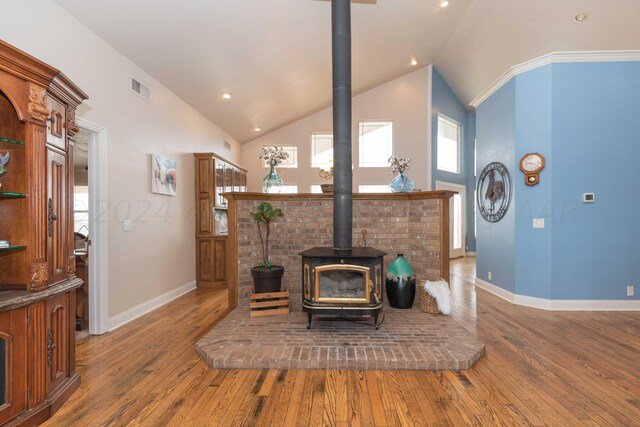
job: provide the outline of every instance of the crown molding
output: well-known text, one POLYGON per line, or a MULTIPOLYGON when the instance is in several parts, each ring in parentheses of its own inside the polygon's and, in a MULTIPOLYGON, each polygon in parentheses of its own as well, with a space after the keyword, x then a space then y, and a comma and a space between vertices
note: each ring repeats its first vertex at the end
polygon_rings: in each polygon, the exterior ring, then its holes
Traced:
POLYGON ((470 102, 470 106, 475 109, 514 77, 518 75, 553 63, 577 63, 614 62, 625 62, 640 61, 640 50, 614 50, 610 51, 585 51, 563 52, 553 52, 533 59, 511 67, 506 71, 486 89, 483 92, 470 102))

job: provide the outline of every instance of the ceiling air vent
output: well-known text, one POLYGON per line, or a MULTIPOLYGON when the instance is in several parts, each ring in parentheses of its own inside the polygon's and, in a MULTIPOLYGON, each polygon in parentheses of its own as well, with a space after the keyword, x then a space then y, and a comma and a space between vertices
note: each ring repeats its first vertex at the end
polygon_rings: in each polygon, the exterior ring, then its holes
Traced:
POLYGON ((224 146, 226 150, 227 149, 230 150, 231 148, 231 144, 225 140, 224 142, 224 146))
POLYGON ((138 95, 148 101, 152 100, 151 99, 151 89, 147 86, 135 78, 131 76, 131 90, 138 95))

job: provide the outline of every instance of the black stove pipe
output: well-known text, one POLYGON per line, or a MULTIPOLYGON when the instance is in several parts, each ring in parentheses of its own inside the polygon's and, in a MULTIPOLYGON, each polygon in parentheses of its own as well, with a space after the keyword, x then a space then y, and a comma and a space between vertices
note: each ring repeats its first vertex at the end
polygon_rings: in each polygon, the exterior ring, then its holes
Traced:
POLYGON ((352 109, 351 72, 351 0, 332 0, 332 59, 333 93, 333 179, 334 186, 333 207, 333 248, 339 250, 352 250, 352 109))

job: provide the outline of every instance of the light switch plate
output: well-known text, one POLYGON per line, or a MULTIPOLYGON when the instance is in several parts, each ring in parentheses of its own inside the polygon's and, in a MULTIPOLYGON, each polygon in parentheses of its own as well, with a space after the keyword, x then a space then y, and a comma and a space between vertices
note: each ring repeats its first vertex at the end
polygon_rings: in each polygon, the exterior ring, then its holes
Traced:
POLYGON ((544 218, 534 218, 533 221, 533 228, 537 228, 541 229, 545 228, 545 222, 544 218))
POLYGON ((123 221, 123 231, 131 231, 132 229, 132 221, 128 219, 123 221))

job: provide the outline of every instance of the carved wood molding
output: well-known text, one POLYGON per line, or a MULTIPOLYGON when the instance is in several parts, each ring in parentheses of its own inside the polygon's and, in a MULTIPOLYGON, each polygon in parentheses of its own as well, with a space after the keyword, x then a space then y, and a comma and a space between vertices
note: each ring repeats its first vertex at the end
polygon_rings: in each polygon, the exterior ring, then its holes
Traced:
POLYGON ((69 136, 73 136, 80 131, 80 130, 75 121, 76 117, 76 112, 74 108, 69 107, 68 106, 66 110, 66 114, 67 120, 65 126, 67 130, 67 132, 69 136))
POLYGON ((35 286, 35 287, 39 287, 46 283, 48 279, 48 263, 44 262, 45 263, 35 263, 31 265, 31 284, 35 286))
POLYGON ((47 107, 47 96, 46 89, 33 83, 29 83, 29 102, 28 106, 29 112, 32 118, 36 120, 44 121, 48 119, 49 113, 47 107))
POLYGON ((67 260, 67 275, 70 277, 74 276, 76 272, 76 259, 74 255, 73 257, 69 257, 67 260))

